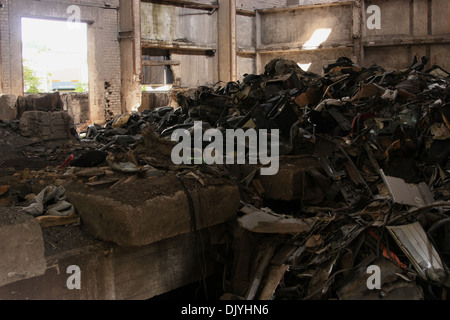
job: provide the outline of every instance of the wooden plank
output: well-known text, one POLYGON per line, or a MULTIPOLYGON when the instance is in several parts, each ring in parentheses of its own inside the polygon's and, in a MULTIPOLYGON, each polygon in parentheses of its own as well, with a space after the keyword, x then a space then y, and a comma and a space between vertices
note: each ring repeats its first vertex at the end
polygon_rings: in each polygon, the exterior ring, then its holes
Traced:
POLYGON ((271 242, 273 243, 270 243, 264 256, 256 272, 251 285, 248 291, 246 296, 246 300, 253 300, 257 293, 262 280, 267 268, 268 267, 271 260, 274 255, 277 244, 276 242, 271 242))
POLYGON ((142 39, 141 44, 142 48, 149 48, 172 49, 182 50, 203 51, 214 51, 218 48, 211 46, 200 46, 192 43, 175 41, 163 41, 151 39, 142 39))
POLYGON ((291 12, 301 10, 319 8, 338 6, 340 6, 353 5, 354 1, 335 1, 337 2, 320 3, 309 5, 302 5, 294 7, 285 7, 273 8, 261 9, 255 10, 258 12, 262 14, 272 13, 279 12, 284 12, 288 11, 291 12))
POLYGON ((156 61, 150 60, 143 60, 142 63, 143 66, 157 66, 176 65, 180 65, 181 63, 180 61, 170 60, 160 60, 156 61))
POLYGON ((353 48, 355 44, 351 43, 346 43, 348 44, 337 44, 333 45, 321 46, 317 48, 311 49, 306 49, 302 48, 302 45, 296 46, 288 45, 284 46, 280 46, 279 44, 276 46, 263 46, 256 49, 257 53, 259 54, 276 53, 299 52, 312 52, 324 50, 337 50, 342 49, 353 48))
POLYGON ((80 222, 80 218, 78 214, 73 213, 67 216, 45 216, 47 215, 37 217, 36 219, 39 223, 41 227, 41 228, 45 228, 53 226, 60 226, 64 225, 77 224, 80 222))
POLYGON ((211 3, 211 4, 200 3, 188 1, 180 0, 141 0, 141 2, 146 3, 150 3, 164 5, 171 5, 186 8, 202 10, 214 11, 218 9, 219 5, 211 3))
POLYGON ((93 186, 99 186, 101 185, 112 184, 117 182, 121 179, 119 178, 108 178, 110 179, 106 179, 90 182, 85 183, 86 185, 93 186))
POLYGON ((267 279, 263 288, 260 295, 259 294, 258 300, 269 300, 273 295, 274 294, 277 287, 284 275, 287 270, 288 270, 289 266, 284 264, 280 266, 274 265, 272 265, 269 270, 268 275, 266 278, 267 279))
POLYGON ((388 40, 379 37, 367 38, 363 42, 363 47, 372 47, 395 46, 426 45, 437 45, 446 44, 450 43, 450 38, 446 37, 429 36, 427 37, 405 37, 393 36, 388 40))
POLYGON ((251 10, 241 9, 236 9, 236 14, 239 15, 248 16, 252 17, 256 16, 256 12, 251 10))

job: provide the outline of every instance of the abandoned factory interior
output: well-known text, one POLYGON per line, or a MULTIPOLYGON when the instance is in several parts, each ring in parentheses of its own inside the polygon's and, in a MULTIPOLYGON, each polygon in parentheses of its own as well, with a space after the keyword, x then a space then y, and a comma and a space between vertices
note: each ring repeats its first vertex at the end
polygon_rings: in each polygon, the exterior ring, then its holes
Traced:
POLYGON ((344 300, 450 300, 450 2, 446 0, 10 0, 0 0, 0 300, 100 300, 191 301, 172 311, 177 315, 270 315, 270 307, 281 301, 344 300), (221 308, 199 308, 198 301, 224 303, 221 308))

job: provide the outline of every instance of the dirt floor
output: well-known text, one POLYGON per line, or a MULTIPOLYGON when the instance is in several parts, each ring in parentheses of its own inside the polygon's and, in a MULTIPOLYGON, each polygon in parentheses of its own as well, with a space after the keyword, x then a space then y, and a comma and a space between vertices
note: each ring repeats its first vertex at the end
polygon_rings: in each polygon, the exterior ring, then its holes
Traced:
POLYGON ((86 246, 95 245, 101 243, 101 242, 93 237, 83 229, 82 225, 70 225, 68 226, 56 226, 44 228, 42 229, 42 233, 44 242, 45 254, 47 256, 51 256, 55 254, 61 253, 69 250, 86 246))

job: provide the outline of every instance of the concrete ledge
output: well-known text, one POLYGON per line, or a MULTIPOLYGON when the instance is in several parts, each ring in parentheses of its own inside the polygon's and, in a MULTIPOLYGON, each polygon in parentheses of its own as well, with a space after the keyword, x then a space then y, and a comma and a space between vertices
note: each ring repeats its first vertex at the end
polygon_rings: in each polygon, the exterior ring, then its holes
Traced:
POLYGON ((0 286, 20 280, 41 275, 45 273, 47 265, 44 254, 44 245, 41 228, 37 221, 32 216, 19 212, 17 209, 11 208, 0 207, 0 286))
MULTIPOLYGON (((153 196, 143 202, 129 203, 111 195, 96 193, 94 189, 91 193, 84 193, 67 190, 66 194, 80 215, 83 225, 92 235, 101 240, 113 242, 121 246, 142 246, 179 235, 191 232, 193 220, 190 213, 188 197, 185 192, 181 190, 166 194, 153 196)), ((220 184, 207 186, 189 190, 195 213, 196 229, 201 229, 222 223, 235 217, 240 204, 240 196, 238 186, 230 184, 220 184)), ((139 180, 133 183, 139 184, 139 180)))
MULTIPOLYGON (((47 257, 48 267, 45 274, 31 278, 0 286, 0 299, 11 300, 138 300, 148 299, 200 280, 203 275, 199 267, 195 234, 189 233, 140 247, 120 247, 110 243, 100 243, 73 249, 47 257), (70 277, 75 274, 67 271, 69 266, 79 266, 79 278, 80 288, 68 289, 67 282, 71 283, 70 277)), ((200 254, 205 257, 206 271, 206 276, 212 275, 214 269, 209 244, 209 233, 203 229, 202 236, 205 245, 200 254)))

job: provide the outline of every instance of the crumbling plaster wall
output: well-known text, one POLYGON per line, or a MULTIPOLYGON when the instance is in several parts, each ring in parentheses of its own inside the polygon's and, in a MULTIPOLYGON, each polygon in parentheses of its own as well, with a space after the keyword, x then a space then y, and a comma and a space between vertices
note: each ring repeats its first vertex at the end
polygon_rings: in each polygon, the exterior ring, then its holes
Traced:
POLYGON ((179 64, 171 66, 175 82, 181 86, 186 87, 192 87, 200 85, 210 85, 217 81, 218 77, 216 68, 217 62, 217 55, 206 55, 207 50, 217 50, 218 42, 218 38, 216 30, 217 26, 217 12, 212 12, 205 10, 185 8, 169 5, 163 5, 143 2, 141 5, 141 34, 144 45, 148 48, 165 49, 170 51, 170 59, 179 62, 179 64))
POLYGON ((298 7, 294 10, 264 10, 258 11, 259 35, 257 50, 260 59, 259 68, 262 72, 264 67, 271 59, 280 57, 293 60, 301 64, 309 66, 308 71, 321 74, 324 65, 335 61, 340 56, 344 55, 353 58, 352 46, 353 42, 353 7, 350 3, 333 6, 313 7, 298 7))
MULTIPOLYGON (((88 46, 90 121, 102 123, 116 113, 121 113, 121 79, 120 48, 118 38, 118 10, 119 0, 102 1, 94 0, 80 0, 74 4, 80 7, 81 21, 88 24, 88 46)), ((21 17, 49 19, 66 20, 73 14, 67 12, 71 2, 62 0, 44 1, 22 0, 5 0, 1 3, 5 6, 0 10, 2 75, 2 92, 18 96, 23 94, 22 57, 21 30, 21 17)))
MULTIPOLYGON (((187 8, 165 4, 165 5, 141 2, 141 13, 142 39, 148 43, 147 47, 166 48, 171 52, 171 59, 180 63, 171 66, 176 83, 183 87, 195 87, 201 85, 211 85, 219 81, 219 62, 218 55, 220 54, 219 33, 225 26, 220 24, 217 10, 206 10, 187 8), (208 50, 214 50, 214 55, 204 54, 208 50)), ((236 18, 237 60, 237 74, 238 80, 243 78, 244 73, 252 73, 256 72, 255 59, 255 41, 254 10, 258 9, 285 6, 286 0, 272 0, 268 1, 252 0, 236 0, 236 8, 238 12, 236 18), (238 10, 248 11, 245 15, 238 10)), ((208 5, 215 5, 213 1, 198 0, 193 2, 208 5)))
POLYGON ((369 66, 374 63, 381 65, 389 70, 410 67, 414 57, 428 56, 429 60, 427 67, 437 64, 446 70, 450 69, 448 54, 450 47, 450 4, 448 0, 357 0, 353 1, 311 0, 296 0, 285 3, 289 6, 283 9, 266 9, 258 10, 254 21, 257 25, 256 58, 256 67, 258 72, 263 71, 264 65, 272 59, 280 57, 293 60, 303 64, 311 64, 308 70, 320 74, 324 65, 335 61, 338 56, 345 56, 364 66, 369 66), (329 28, 333 30, 325 41, 321 43, 321 47, 314 50, 305 50, 301 47, 310 39, 314 31, 321 28, 329 28), (380 8, 381 29, 371 29, 368 22, 373 14, 367 11, 372 4, 380 8))
POLYGON ((364 49, 364 63, 368 65, 375 62, 389 69, 409 67, 415 55, 419 58, 426 55, 429 59, 427 67, 437 64, 446 70, 450 70, 450 60, 447 55, 450 50, 450 4, 448 0, 399 0, 395 1, 379 0, 365 0, 364 3, 362 24, 365 24, 370 15, 365 12, 370 5, 376 5, 380 7, 381 17, 381 29, 370 29, 362 25, 362 37, 364 49))

